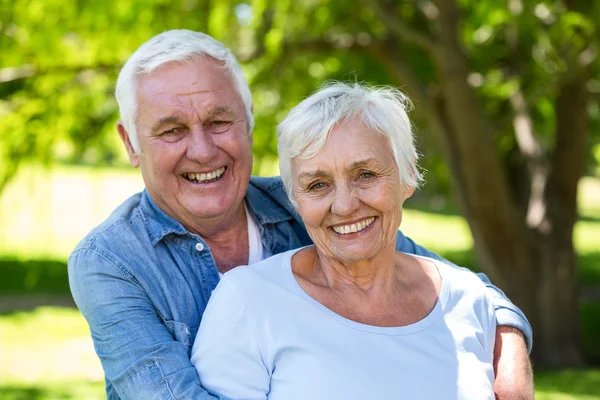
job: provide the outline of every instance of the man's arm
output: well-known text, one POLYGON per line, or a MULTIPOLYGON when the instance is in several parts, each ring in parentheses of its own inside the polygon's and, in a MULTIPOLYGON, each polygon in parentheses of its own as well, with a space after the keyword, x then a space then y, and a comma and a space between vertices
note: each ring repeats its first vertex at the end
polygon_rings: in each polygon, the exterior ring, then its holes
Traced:
POLYGON ((216 399, 201 388, 197 374, 190 362, 185 345, 173 339, 166 327, 160 320, 153 305, 145 292, 133 276, 129 275, 126 268, 113 255, 90 249, 80 249, 72 254, 68 262, 70 287, 76 303, 89 324, 96 351, 101 361, 107 379, 113 386, 120 398, 131 400, 195 399, 200 400, 216 399))
MULTIPOLYGON (((477 273, 478 277, 485 283, 487 294, 494 304, 497 326, 504 326, 517 328, 523 335, 525 339, 527 352, 531 352, 533 337, 532 328, 524 314, 520 309, 511 302, 501 290, 492 284, 485 274, 477 273)), ((403 252, 413 254, 425 256, 436 259, 456 268, 462 268, 417 244, 409 238, 403 235, 401 231, 398 231, 397 238, 396 249, 403 252)))

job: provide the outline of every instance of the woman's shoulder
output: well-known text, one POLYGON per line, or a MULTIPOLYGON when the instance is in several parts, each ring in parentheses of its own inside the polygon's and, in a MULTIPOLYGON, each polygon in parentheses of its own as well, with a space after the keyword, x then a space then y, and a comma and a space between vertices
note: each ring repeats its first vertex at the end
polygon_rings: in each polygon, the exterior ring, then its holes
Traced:
POLYGON ((442 287, 446 288, 448 295, 448 301, 463 304, 474 304, 491 302, 488 297, 485 283, 472 271, 466 268, 461 268, 447 264, 442 261, 432 258, 421 256, 414 256, 430 262, 436 266, 442 280, 442 287))
POLYGON ((443 279, 449 279, 454 286, 466 289, 476 289, 485 290, 485 283, 477 276, 475 272, 463 267, 457 267, 436 259, 424 256, 415 256, 429 261, 435 265, 443 279))

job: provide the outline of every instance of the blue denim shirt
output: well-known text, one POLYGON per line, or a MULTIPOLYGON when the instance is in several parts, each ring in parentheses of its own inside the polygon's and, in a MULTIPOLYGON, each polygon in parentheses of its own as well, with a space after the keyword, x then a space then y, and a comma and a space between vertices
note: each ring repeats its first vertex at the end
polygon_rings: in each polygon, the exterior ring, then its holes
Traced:
MULTIPOLYGON (((96 351, 104 369, 108 399, 148 400, 157 399, 216 399, 201 388, 196 371, 189 361, 191 349, 204 311, 212 291, 219 281, 218 270, 207 244, 157 207, 145 190, 131 197, 116 209, 106 221, 96 228, 75 248, 68 261, 70 287, 77 305, 89 324, 96 351)), ((261 231, 263 245, 272 255, 312 243, 300 219, 289 202, 279 178, 263 178, 253 177, 246 194, 246 202, 261 231)), ((485 276, 481 274, 494 300, 498 324, 516 326, 525 334, 529 348, 532 341, 531 327, 521 311, 508 300, 500 290, 491 285, 485 276)), ((409 253, 424 255, 441 259, 398 232, 397 249, 409 253)))

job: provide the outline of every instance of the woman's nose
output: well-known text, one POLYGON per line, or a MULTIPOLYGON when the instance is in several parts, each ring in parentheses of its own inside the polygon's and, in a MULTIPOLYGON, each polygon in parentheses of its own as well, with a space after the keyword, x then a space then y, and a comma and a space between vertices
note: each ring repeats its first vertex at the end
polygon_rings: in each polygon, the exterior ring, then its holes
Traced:
POLYGON ((333 193, 332 205, 331 209, 334 214, 342 216, 347 216, 353 214, 357 209, 360 201, 355 190, 347 185, 340 185, 342 186, 337 186, 333 193))

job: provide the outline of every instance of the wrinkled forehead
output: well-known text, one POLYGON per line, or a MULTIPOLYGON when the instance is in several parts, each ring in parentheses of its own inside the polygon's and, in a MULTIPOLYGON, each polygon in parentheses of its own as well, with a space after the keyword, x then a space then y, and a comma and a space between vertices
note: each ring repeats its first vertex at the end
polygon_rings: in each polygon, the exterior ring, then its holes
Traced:
POLYGON ((151 97, 157 94, 186 95, 204 92, 214 92, 218 91, 226 94, 231 92, 231 95, 238 96, 236 87, 230 74, 222 62, 207 56, 200 56, 190 60, 184 61, 170 62, 162 65, 151 72, 138 76, 137 93, 139 97, 151 97))
POLYGON ((379 165, 386 165, 395 166, 394 155, 388 139, 379 132, 373 130, 361 123, 347 123, 335 125, 326 137, 321 136, 322 143, 313 142, 301 153, 292 159, 292 168, 294 172, 334 169, 353 170, 356 166, 379 165))
POLYGON ((163 65, 150 73, 140 76, 137 89, 138 107, 138 115, 147 114, 161 114, 176 112, 191 112, 195 114, 203 114, 212 112, 216 109, 227 109, 235 113, 243 113, 243 104, 232 79, 222 63, 209 57, 202 56, 188 62, 175 62, 163 65))

